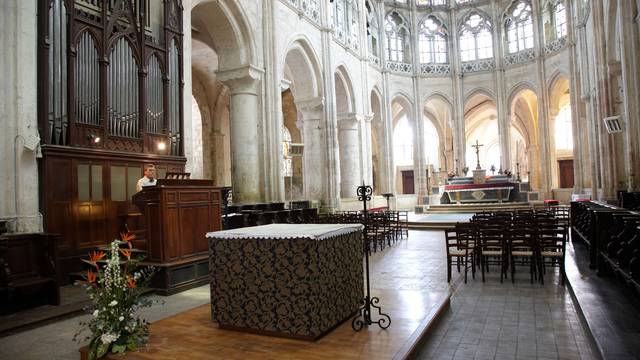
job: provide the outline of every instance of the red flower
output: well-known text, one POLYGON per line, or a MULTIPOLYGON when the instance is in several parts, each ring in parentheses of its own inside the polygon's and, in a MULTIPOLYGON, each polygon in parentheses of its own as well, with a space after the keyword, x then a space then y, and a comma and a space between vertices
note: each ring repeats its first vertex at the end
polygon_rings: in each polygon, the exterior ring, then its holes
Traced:
POLYGON ((120 252, 128 259, 130 259, 132 252, 130 249, 120 249, 120 252))
POLYGON ((125 232, 121 233, 120 232, 121 240, 124 241, 129 242, 135 239, 135 234, 134 234, 130 232, 123 233, 125 232))
POLYGON ((91 251, 93 252, 89 253, 89 262, 97 266, 97 264, 96 263, 102 259, 105 255, 106 254, 102 251, 91 251))
POLYGON ((130 289, 136 288, 136 282, 134 278, 130 276, 128 276, 127 279, 127 284, 128 288, 132 288, 130 289))
POLYGON ((96 279, 96 275, 91 269, 87 271, 86 278, 88 283, 95 283, 96 279))

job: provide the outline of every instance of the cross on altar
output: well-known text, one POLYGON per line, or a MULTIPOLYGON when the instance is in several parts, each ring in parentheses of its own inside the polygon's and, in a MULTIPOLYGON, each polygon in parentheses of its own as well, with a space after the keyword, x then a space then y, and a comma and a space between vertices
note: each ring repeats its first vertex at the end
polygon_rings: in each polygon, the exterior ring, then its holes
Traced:
POLYGON ((470 146, 475 148, 475 150, 477 159, 477 163, 476 170, 480 170, 481 168, 479 160, 479 148, 484 145, 479 144, 478 140, 476 140, 476 144, 474 145, 472 145, 470 146))

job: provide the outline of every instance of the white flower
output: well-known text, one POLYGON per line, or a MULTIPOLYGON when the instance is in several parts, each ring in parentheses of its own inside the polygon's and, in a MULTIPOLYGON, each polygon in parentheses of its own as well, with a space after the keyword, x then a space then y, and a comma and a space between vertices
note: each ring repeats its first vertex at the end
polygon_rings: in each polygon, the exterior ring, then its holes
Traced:
POLYGON ((95 311, 94 309, 93 316, 94 317, 96 317, 97 319, 99 312, 100 311, 96 309, 95 311))
POLYGON ((120 316, 119 319, 119 321, 123 321, 124 320, 124 316, 120 316))
POLYGON ((109 306, 113 307, 117 305, 119 303, 115 300, 114 300, 110 302, 109 305, 109 306))
POLYGON ((117 340, 118 339, 118 335, 109 333, 104 333, 100 338, 100 339, 103 344, 109 344, 117 340))

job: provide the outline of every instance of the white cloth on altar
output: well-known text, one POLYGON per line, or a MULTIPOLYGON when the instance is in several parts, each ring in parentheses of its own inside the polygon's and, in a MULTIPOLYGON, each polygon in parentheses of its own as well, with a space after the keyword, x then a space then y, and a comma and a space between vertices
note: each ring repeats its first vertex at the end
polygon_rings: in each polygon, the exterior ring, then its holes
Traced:
POLYGON ((206 234, 206 238, 223 239, 292 239, 303 238, 313 240, 321 240, 362 230, 364 225, 358 224, 268 224, 270 225, 255 226, 215 232, 210 232, 206 234))

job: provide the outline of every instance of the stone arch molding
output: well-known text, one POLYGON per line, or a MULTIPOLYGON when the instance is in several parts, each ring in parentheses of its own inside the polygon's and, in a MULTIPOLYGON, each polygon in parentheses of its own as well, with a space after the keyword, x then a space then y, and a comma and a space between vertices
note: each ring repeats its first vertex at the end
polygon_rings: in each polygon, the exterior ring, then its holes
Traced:
POLYGON ((253 36, 254 32, 244 10, 236 0, 192 0, 192 19, 195 18, 198 32, 194 32, 194 37, 210 45, 216 52, 219 58, 219 73, 243 67, 252 66, 257 68, 256 44, 253 36), (207 19, 207 21, 198 22, 199 18, 207 19))
POLYGON ((287 79, 292 81, 292 91, 297 102, 311 100, 322 97, 323 95, 321 66, 315 51, 306 37, 302 35, 297 35, 291 39, 282 57, 283 60, 281 78, 286 78, 285 72, 285 68, 288 67, 288 72, 294 79, 287 79))
POLYGON ((532 91, 538 100, 540 98, 538 90, 535 86, 528 81, 522 81, 513 86, 512 86, 508 93, 509 94, 507 104, 510 106, 521 91, 527 90, 532 91))
POLYGON ((469 101, 471 99, 475 96, 478 95, 482 95, 487 97, 492 101, 496 102, 496 98, 493 91, 487 88, 483 87, 476 87, 471 90, 465 95, 463 104, 466 105, 469 101))
POLYGON ((392 117, 393 115, 392 122, 395 128, 395 120, 397 120, 401 114, 405 114, 408 116, 410 123, 415 124, 414 116, 412 116, 413 103, 410 96, 404 92, 400 91, 392 96, 391 104, 392 108, 392 117), (395 114, 393 114, 393 107, 394 103, 398 103, 402 110, 395 114))
POLYGON ((550 92, 555 86, 558 81, 559 80, 563 78, 566 79, 571 79, 571 78, 568 73, 563 70, 557 69, 559 70, 554 71, 548 78, 546 82, 547 86, 547 90, 550 92))
MULTIPOLYGON (((350 77, 349 78, 349 73, 345 64, 339 64, 334 72, 335 76, 340 80, 344 89, 346 97, 346 111, 342 111, 345 113, 351 113, 355 112, 355 100, 353 84, 350 77)), ((336 105, 340 100, 341 99, 336 99, 336 105)), ((335 96, 338 96, 337 92, 335 96)))

